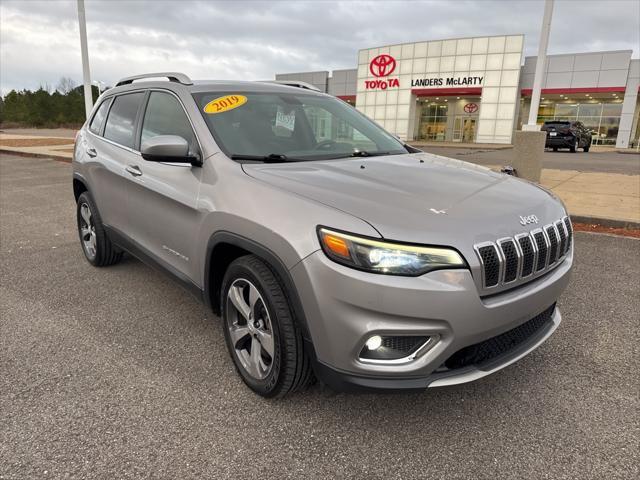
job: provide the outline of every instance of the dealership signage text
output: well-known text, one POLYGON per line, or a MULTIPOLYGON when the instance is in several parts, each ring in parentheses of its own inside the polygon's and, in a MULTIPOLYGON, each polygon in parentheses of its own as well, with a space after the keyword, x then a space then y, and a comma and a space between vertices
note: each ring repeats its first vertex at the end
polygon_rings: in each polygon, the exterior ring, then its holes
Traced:
POLYGON ((390 87, 399 87, 399 78, 390 78, 386 79, 366 80, 365 83, 365 89, 374 89, 379 88, 384 90, 390 87))
POLYGON ((447 77, 446 78, 440 77, 430 78, 412 79, 411 84, 412 87, 431 87, 447 85, 448 86, 460 86, 481 85, 484 77, 476 76, 466 76, 462 77, 447 77))

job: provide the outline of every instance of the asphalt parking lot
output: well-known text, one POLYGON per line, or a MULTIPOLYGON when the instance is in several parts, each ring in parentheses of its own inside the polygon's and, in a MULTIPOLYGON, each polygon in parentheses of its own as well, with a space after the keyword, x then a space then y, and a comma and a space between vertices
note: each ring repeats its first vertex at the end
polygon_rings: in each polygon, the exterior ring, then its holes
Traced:
POLYGON ((334 395, 318 387, 280 401, 264 400, 248 390, 235 373, 226 351, 219 319, 163 276, 131 258, 109 269, 94 269, 84 260, 76 236, 70 165, 53 161, 4 155, 0 157, 0 479, 65 478, 371 478, 400 479, 423 478, 537 478, 623 479, 638 478, 639 452, 640 363, 638 354, 640 298, 640 240, 582 233, 576 234, 576 265, 571 285, 559 303, 565 319, 556 333, 541 347, 515 365, 475 383, 411 394, 334 395))

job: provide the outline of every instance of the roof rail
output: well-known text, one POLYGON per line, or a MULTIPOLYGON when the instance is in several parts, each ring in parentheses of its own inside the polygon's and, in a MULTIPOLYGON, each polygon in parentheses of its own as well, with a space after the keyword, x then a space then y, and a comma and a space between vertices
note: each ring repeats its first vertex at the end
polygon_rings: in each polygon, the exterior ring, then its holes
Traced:
POLYGON ((306 82, 295 80, 272 80, 268 81, 264 81, 264 83, 271 83, 289 86, 321 92, 321 90, 314 85, 306 82))
POLYGON ((193 83, 191 79, 186 75, 182 73, 176 72, 159 72, 157 73, 151 73, 136 75, 124 78, 120 80, 116 83, 116 87, 133 83, 136 80, 142 79, 151 78, 165 77, 171 82, 179 83, 185 85, 192 85, 193 83))

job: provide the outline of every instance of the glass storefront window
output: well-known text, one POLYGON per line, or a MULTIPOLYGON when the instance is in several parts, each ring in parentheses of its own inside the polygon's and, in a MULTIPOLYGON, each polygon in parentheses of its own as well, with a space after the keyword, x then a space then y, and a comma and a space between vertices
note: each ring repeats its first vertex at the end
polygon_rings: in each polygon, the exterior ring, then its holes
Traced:
POLYGON ((602 104, 579 104, 579 111, 578 115, 582 118, 591 117, 600 117, 602 109, 602 104))
MULTIPOLYGON (((615 144, 617 136, 622 108, 622 101, 611 97, 612 98, 592 99, 582 103, 561 98, 548 98, 542 101, 538 110, 537 123, 541 124, 550 120, 573 121, 580 121, 593 132, 593 144, 615 144)), ((521 111, 521 122, 526 123, 528 113, 524 107, 521 111)))
POLYGON ((447 125, 448 105, 426 104, 422 108, 420 122, 419 139, 433 141, 444 141, 447 125))
POLYGON ((563 117, 576 117, 578 113, 578 104, 556 104, 555 109, 555 114, 556 118, 563 117))
POLYGON ((620 116, 622 112, 622 103, 604 103, 602 106, 602 115, 603 117, 608 116, 620 116))

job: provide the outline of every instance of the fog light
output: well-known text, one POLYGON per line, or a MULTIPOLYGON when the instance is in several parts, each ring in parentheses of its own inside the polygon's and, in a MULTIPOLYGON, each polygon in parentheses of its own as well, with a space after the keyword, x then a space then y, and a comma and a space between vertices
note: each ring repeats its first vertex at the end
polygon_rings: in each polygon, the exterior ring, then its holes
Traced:
POLYGON ((411 361, 418 352, 424 353, 425 349, 423 348, 436 343, 437 335, 431 336, 389 335, 371 335, 365 342, 359 355, 359 360, 366 362, 391 362, 400 360, 405 361, 411 361))
POLYGON ((382 344, 382 340, 381 336, 377 335, 375 335, 371 337, 366 341, 366 347, 370 350, 377 350, 382 344))

